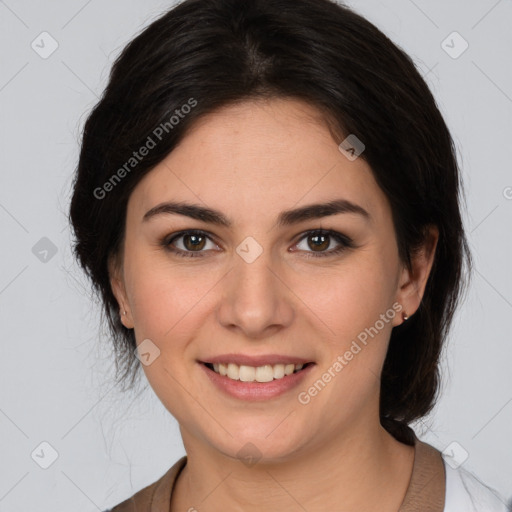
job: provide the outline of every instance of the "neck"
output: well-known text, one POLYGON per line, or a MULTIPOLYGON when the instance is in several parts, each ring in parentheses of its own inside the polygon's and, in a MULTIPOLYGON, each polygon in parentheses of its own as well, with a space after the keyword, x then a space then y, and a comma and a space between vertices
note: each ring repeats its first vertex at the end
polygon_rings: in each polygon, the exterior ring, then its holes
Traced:
POLYGON ((268 511, 273 512, 292 509, 313 511, 338 510, 342 507, 344 511, 378 510, 382 512, 396 512, 403 500, 410 480, 414 458, 414 448, 398 442, 379 425, 372 427, 359 425, 349 433, 344 432, 327 444, 323 439, 303 449, 284 460, 261 461, 251 466, 244 465, 241 461, 227 456, 182 431, 183 438, 187 453, 187 463, 178 480, 172 497, 171 512, 184 511, 218 512, 228 510, 250 512, 268 511))

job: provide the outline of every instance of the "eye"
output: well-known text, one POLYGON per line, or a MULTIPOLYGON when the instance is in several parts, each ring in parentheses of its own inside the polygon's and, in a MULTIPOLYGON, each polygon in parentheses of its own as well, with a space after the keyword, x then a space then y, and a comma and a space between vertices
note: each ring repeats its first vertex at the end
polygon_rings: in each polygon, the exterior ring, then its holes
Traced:
MULTIPOLYGON (((307 253, 304 257, 326 257, 338 254, 349 248, 355 247, 353 241, 348 237, 335 231, 322 229, 306 232, 295 246, 298 249, 293 249, 292 252, 298 250, 307 253), (303 247, 299 246, 303 243, 303 247)), ((168 251, 180 257, 203 257, 205 252, 210 249, 214 250, 218 249, 218 245, 214 243, 210 235, 200 230, 187 230, 170 236, 165 238, 161 243, 168 251)))
POLYGON ((178 256, 187 257, 198 257, 203 256, 203 249, 214 249, 218 247, 212 240, 209 235, 202 231, 196 230, 189 230, 173 235, 171 238, 167 237, 162 243, 166 249, 178 256), (212 246, 208 248, 207 245, 209 241, 212 246))
POLYGON ((338 254, 349 248, 355 247, 352 240, 348 237, 335 231, 329 230, 316 230, 307 232, 301 239, 299 243, 294 246, 310 254, 305 257, 325 257, 338 254), (337 247, 331 247, 337 243, 337 247), (313 250, 309 252, 308 247, 313 250), (299 246, 303 243, 303 247, 299 246))

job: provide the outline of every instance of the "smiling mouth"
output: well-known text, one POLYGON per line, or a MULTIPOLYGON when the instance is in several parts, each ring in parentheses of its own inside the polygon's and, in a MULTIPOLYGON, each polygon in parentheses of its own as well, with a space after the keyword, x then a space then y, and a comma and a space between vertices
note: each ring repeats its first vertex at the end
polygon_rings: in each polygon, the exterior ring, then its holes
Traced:
POLYGON ((265 365, 256 367, 244 365, 239 365, 232 363, 202 363, 208 368, 218 374, 232 380, 246 382, 269 382, 282 379, 288 376, 301 371, 313 364, 312 362, 303 364, 285 364, 265 365))

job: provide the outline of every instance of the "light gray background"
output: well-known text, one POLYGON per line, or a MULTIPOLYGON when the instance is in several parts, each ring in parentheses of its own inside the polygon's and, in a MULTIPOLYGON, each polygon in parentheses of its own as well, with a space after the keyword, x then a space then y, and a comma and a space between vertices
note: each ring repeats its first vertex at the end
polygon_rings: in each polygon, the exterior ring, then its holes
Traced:
MULTIPOLYGON (((77 161, 79 136, 84 119, 104 89, 111 64, 126 43, 173 2, 157 0, 56 0, 52 1, 0 0, 0 106, 1 110, 0 195, 1 257, 0 284, 0 318, 2 333, 0 365, 0 511, 96 511, 114 505, 161 476, 184 452, 177 425, 148 387, 137 397, 112 390, 112 360, 106 334, 99 331, 99 309, 90 302, 88 283, 72 260, 70 234, 66 219, 72 174, 77 161), (58 43, 58 49, 45 60, 31 48, 31 43, 50 49, 49 37, 39 35, 46 30, 58 43), (55 245, 56 255, 38 252, 36 244, 45 236, 55 245), (39 466, 52 455, 44 440, 58 452, 58 459, 46 470, 39 466)), ((462 465, 507 497, 512 496, 512 342, 509 323, 512 311, 512 229, 512 176, 510 160, 512 117, 512 5, 510 0, 453 1, 401 0, 354 0, 349 4, 372 21, 413 57, 432 89, 456 141, 466 185, 469 212, 465 219, 476 267, 473 284, 456 320, 443 365, 443 395, 433 414, 415 426, 418 435, 441 450, 455 441, 470 454, 462 465), (441 45, 454 30, 470 44, 464 53, 454 60, 441 45)), ((444 47, 453 53, 462 49, 461 41, 450 37, 444 47)))

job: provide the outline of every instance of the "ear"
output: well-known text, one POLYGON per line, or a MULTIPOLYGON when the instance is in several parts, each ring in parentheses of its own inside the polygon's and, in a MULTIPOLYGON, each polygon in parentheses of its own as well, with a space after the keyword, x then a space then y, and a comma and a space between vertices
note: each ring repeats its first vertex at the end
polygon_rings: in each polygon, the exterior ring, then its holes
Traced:
MULTIPOLYGON (((426 228, 426 232, 424 242, 411 257, 411 270, 404 267, 399 282, 399 286, 397 292, 397 302, 403 306, 402 312, 409 317, 415 313, 420 306, 434 260, 437 245, 439 237, 439 230, 435 225, 431 225, 426 228)), ((403 322, 401 315, 396 317, 397 321, 396 326, 403 322)))
POLYGON ((120 310, 120 319, 124 326, 130 329, 134 327, 131 310, 128 302, 124 280, 122 266, 117 261, 115 257, 110 257, 108 261, 108 269, 112 291, 118 303, 120 310))

